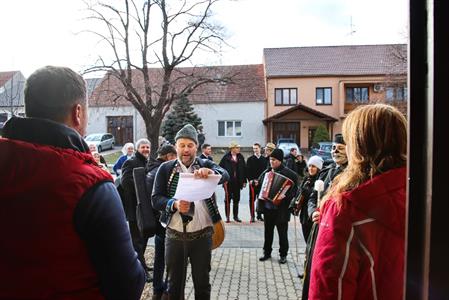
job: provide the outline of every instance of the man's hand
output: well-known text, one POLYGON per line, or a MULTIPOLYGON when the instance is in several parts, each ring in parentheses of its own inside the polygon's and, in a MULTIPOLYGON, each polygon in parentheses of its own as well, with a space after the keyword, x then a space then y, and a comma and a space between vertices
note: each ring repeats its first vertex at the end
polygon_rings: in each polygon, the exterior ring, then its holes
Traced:
POLYGON ((199 169, 194 171, 194 174, 195 178, 204 178, 204 179, 208 178, 209 173, 210 174, 214 174, 214 173, 211 169, 205 168, 201 168, 199 169))
POLYGON ((286 196, 285 194, 280 194, 277 199, 280 201, 284 199, 286 196))
POLYGON ((319 219, 320 213, 319 211, 314 211, 312 214, 312 221, 316 223, 318 223, 319 219))
POLYGON ((176 200, 173 205, 175 209, 176 209, 181 213, 187 213, 189 211, 190 207, 190 202, 185 200, 176 200))

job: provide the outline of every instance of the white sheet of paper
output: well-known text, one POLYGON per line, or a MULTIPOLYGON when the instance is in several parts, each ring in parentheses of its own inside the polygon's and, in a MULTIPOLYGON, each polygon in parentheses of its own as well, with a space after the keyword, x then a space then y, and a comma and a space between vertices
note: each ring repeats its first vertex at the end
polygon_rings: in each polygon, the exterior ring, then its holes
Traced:
POLYGON ((207 179, 201 178, 195 178, 193 173, 180 173, 179 181, 178 182, 176 192, 173 198, 185 200, 191 202, 200 201, 211 197, 214 192, 215 192, 217 185, 221 178, 221 175, 214 174, 210 174, 207 179))

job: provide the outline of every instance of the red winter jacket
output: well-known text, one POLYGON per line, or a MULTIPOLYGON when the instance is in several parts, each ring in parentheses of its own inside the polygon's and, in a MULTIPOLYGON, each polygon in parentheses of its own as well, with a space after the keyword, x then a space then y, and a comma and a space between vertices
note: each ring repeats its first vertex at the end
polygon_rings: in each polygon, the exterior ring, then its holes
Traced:
POLYGON ((406 168, 399 168, 391 170, 368 181, 353 190, 342 195, 342 205, 340 209, 334 199, 329 199, 324 205, 312 263, 309 299, 358 299, 362 300, 379 299, 394 300, 403 298, 404 266, 406 177, 406 168))
POLYGON ((2 160, 1 202, 0 224, 4 229, 1 238, 3 242, 0 254, 2 263, 0 267, 0 299, 77 299, 90 300, 105 299, 100 290, 100 283, 84 242, 76 231, 73 221, 74 210, 79 201, 88 189, 100 182, 112 180, 111 176, 99 168, 94 162, 90 153, 84 153, 71 149, 66 149, 14 140, 0 139, 0 151, 4 156, 2 160))

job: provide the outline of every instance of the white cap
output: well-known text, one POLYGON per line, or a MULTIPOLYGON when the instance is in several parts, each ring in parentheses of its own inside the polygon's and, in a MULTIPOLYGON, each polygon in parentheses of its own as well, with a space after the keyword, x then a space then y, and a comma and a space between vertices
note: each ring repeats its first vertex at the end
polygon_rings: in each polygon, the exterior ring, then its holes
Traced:
POLYGON ((323 159, 321 157, 317 156, 313 156, 309 158, 307 162, 307 166, 314 165, 316 167, 321 170, 323 165, 323 159))

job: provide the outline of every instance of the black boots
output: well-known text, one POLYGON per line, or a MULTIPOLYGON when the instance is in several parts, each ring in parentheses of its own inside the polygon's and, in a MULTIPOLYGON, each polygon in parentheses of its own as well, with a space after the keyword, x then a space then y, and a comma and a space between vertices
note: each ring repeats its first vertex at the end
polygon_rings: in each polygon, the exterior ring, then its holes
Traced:
POLYGON ((259 261, 265 261, 271 258, 271 255, 269 254, 264 254, 263 256, 259 258, 259 261))
POLYGON ((238 205, 239 204, 234 202, 233 205, 233 211, 234 221, 241 223, 242 221, 243 220, 239 219, 238 214, 239 209, 238 205))

